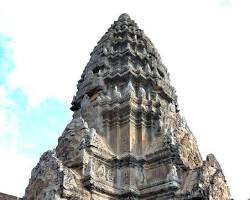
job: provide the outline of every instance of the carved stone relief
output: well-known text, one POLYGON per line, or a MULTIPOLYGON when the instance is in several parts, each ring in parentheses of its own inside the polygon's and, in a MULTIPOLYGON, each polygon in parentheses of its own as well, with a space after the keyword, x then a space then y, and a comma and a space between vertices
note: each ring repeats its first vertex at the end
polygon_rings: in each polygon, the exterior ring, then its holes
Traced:
POLYGON ((104 132, 103 125, 103 117, 101 111, 101 107, 96 106, 94 107, 88 96, 89 95, 85 95, 81 103, 81 114, 83 117, 88 123, 89 127, 94 128, 99 132, 102 133, 104 132))
POLYGON ((146 93, 145 89, 141 86, 139 88, 139 97, 146 98, 146 93))
POLYGON ((45 153, 41 158, 38 164, 33 170, 29 185, 26 190, 24 200, 100 200, 135 199, 139 200, 154 199, 178 200, 191 199, 230 200, 230 193, 225 178, 219 165, 215 158, 210 155, 206 161, 202 160, 195 137, 190 130, 185 119, 180 114, 178 109, 177 98, 174 87, 170 84, 169 74, 162 62, 159 54, 150 40, 131 18, 127 14, 123 14, 114 23, 100 40, 91 54, 91 58, 86 67, 77 86, 78 91, 72 102, 73 119, 66 127, 55 150, 45 153), (108 146, 112 145, 113 150, 108 146))
POLYGON ((105 179, 106 179, 106 170, 104 165, 102 164, 98 166, 96 170, 96 174, 98 178, 105 179))
POLYGON ((133 85, 131 80, 129 80, 127 87, 125 89, 125 95, 128 95, 135 96, 135 92, 136 94, 135 89, 133 85))
POLYGON ((121 98, 121 93, 122 92, 118 91, 118 89, 117 85, 115 85, 113 93, 113 97, 116 98, 121 98))

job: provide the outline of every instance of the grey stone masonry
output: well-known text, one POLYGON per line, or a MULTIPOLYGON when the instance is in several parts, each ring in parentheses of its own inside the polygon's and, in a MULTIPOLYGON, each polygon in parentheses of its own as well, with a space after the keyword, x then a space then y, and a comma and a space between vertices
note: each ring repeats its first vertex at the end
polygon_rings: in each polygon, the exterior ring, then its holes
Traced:
POLYGON ((3 193, 0 192, 0 200, 21 200, 21 198, 11 195, 3 193))
POLYGON ((73 99, 71 109, 73 113, 73 117, 58 140, 58 144, 54 150, 48 151, 42 155, 38 164, 32 171, 30 180, 25 192, 24 200, 153 200, 192 200, 230 200, 230 192, 221 168, 214 155, 209 154, 204 162, 199 150, 196 140, 185 119, 180 113, 175 89, 170 82, 169 72, 162 62, 159 54, 150 40, 132 19, 126 14, 122 14, 111 26, 95 47, 77 85, 77 92, 73 99))

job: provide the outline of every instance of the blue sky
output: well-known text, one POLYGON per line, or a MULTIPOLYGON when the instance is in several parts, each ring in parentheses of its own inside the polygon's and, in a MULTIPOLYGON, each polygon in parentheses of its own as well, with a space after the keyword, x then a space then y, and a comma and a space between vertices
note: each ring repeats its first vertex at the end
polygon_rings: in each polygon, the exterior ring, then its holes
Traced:
POLYGON ((42 0, 0 0, 0 157, 6 164, 0 165, 0 191, 16 195, 22 196, 29 179, 31 170, 36 164, 40 156, 43 152, 56 146, 58 137, 71 118, 70 105, 72 98, 76 91, 76 85, 87 62, 91 51, 113 21, 117 19, 120 14, 126 12, 136 21, 155 45, 170 73, 171 83, 176 87, 180 108, 197 140, 203 159, 209 153, 214 153, 219 161, 227 179, 234 199, 246 199, 250 197, 249 188, 250 172, 249 145, 250 137, 249 130, 250 96, 249 89, 250 81, 249 77, 250 71, 250 30, 249 26, 250 12, 250 0, 244 0, 166 0, 157 2, 148 0, 142 1, 129 0, 116 3, 120 0, 99 1, 95 0, 90 1, 74 0, 42 0))
MULTIPOLYGON (((27 94, 20 88, 16 88, 14 89, 9 86, 8 81, 9 76, 15 69, 14 50, 12 46, 14 42, 10 36, 0 33, 0 102, 1 100, 0 109, 0 155, 9 157, 9 159, 15 155, 21 155, 17 161, 15 156, 11 162, 19 162, 19 167, 23 170, 27 170, 28 174, 30 174, 31 167, 34 167, 39 158, 44 151, 55 148, 57 141, 65 126, 69 121, 71 117, 71 113, 66 103, 58 99, 51 97, 49 97, 43 100, 38 104, 34 105, 29 105, 27 94)), ((13 184, 18 188, 16 192, 19 195, 23 193, 24 187, 27 183, 28 179, 27 178, 18 184, 13 184)), ((1 190, 12 194, 8 184, 1 182, 1 190)), ((2 171, 1 173, 6 173, 6 171, 2 171)))
MULTIPOLYGON (((5 94, 6 101, 8 101, 8 105, 1 105, 1 109, 7 114, 7 121, 8 117, 15 116, 18 122, 18 126, 17 145, 17 150, 26 154, 32 158, 35 159, 43 153, 47 149, 54 148, 57 143, 57 139, 60 134, 63 130, 65 125, 71 119, 71 114, 68 107, 66 103, 60 100, 50 97, 44 100, 37 105, 29 106, 28 103, 28 97, 21 88, 17 88, 13 90, 9 87, 7 83, 8 75, 14 70, 15 66, 15 62, 13 59, 13 50, 11 46, 12 41, 10 37, 2 34, 0 37, 0 70, 1 68, 0 75, 0 87, 4 90, 5 94)), ((5 135, 9 135, 8 131, 7 133, 0 133, 5 135)), ((1 138, 2 140, 7 138, 1 138)))

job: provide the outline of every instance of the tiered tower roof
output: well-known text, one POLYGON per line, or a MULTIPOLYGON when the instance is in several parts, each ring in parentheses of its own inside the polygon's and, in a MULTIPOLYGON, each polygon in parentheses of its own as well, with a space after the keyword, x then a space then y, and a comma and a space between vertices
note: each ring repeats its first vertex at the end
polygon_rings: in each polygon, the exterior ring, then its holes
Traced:
POLYGON ((159 54, 150 40, 131 18, 127 14, 123 14, 111 26, 98 43, 91 54, 90 60, 85 68, 77 86, 78 90, 72 102, 73 119, 66 127, 61 137, 55 150, 44 153, 38 164, 32 171, 32 175, 23 200, 63 200, 67 199, 88 200, 147 200, 151 199, 164 200, 168 199, 185 200, 230 200, 230 192, 221 168, 215 157, 211 154, 203 161, 195 138, 177 107, 177 97, 175 93, 175 89, 171 86, 167 69, 162 63, 159 54))
POLYGON ((96 86, 95 90, 98 89, 98 83, 90 89, 85 88, 86 83, 85 79, 90 79, 91 73, 96 74, 99 80, 112 80, 118 77, 131 78, 131 76, 147 82, 151 82, 153 86, 158 88, 159 92, 176 102, 177 98, 174 87, 171 86, 169 76, 167 69, 162 62, 159 54, 153 44, 150 40, 134 21, 130 18, 128 14, 122 14, 111 26, 98 43, 91 54, 91 57, 77 85, 78 91, 72 103, 72 110, 74 111, 80 108, 80 103, 83 96, 87 93, 91 93, 91 89, 96 86))

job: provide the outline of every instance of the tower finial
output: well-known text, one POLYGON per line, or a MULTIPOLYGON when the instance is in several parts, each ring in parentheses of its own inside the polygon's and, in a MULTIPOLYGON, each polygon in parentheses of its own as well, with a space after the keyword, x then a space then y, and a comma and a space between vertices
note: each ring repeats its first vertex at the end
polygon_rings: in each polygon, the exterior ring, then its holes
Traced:
POLYGON ((125 21, 131 18, 130 17, 127 13, 126 13, 124 13, 120 15, 118 19, 120 21, 125 21))

